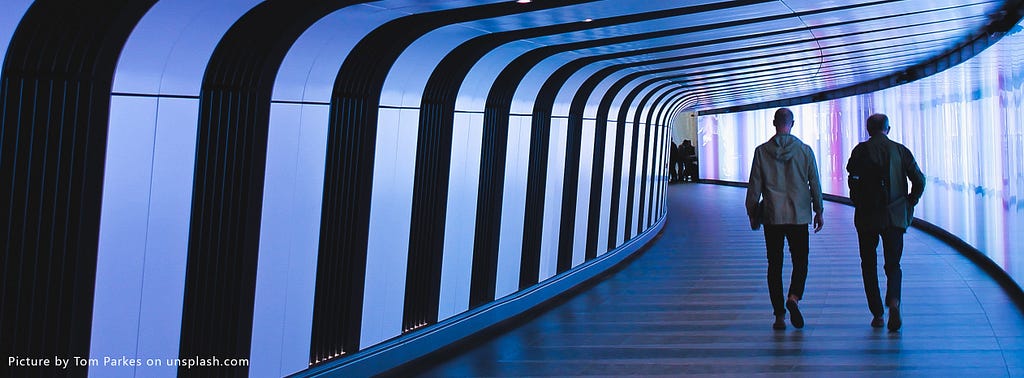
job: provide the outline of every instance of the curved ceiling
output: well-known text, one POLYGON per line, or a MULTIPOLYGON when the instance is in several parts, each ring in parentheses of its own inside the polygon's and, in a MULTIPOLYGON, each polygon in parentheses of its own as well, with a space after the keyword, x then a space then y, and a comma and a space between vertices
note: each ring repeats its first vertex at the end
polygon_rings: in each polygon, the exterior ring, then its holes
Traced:
MULTIPOLYGON (((545 47, 560 52, 551 56, 562 64, 584 57, 595 69, 616 69, 648 82, 672 83, 670 91, 684 93, 682 107, 700 110, 744 106, 815 95, 897 75, 939 59, 989 33, 1005 18, 1016 21, 1020 15, 1005 9, 1018 9, 1014 1, 956 0, 925 1, 801 0, 780 0, 706 1, 596 1, 532 11, 541 1, 521 4, 522 12, 504 16, 463 22, 444 27, 464 30, 445 34, 453 46, 481 33, 523 32, 518 41, 540 48, 545 47), (555 26, 575 23, 577 27, 558 30, 555 26)), ((439 5, 432 2, 383 1, 366 4, 412 14, 438 11, 439 5)), ((478 6, 492 1, 446 3, 445 9, 478 6)))

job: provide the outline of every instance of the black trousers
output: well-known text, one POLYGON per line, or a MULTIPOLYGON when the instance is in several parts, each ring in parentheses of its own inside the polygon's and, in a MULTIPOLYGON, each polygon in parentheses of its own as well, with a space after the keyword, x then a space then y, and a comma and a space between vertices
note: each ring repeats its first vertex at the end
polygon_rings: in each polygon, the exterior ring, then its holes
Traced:
POLYGON ((884 261, 884 271, 886 275, 887 287, 885 301, 886 306, 898 306, 901 300, 901 289, 902 273, 900 263, 903 250, 905 229, 893 227, 888 227, 880 230, 871 230, 864 228, 858 228, 858 235, 862 274, 864 286, 869 308, 872 314, 877 317, 882 316, 884 311, 879 286, 877 272, 877 248, 880 237, 882 241, 884 261))
POLYGON ((669 171, 670 173, 670 181, 677 181, 682 179, 683 172, 681 168, 677 169, 680 164, 678 159, 670 159, 669 171))
POLYGON ((781 316, 786 314, 785 304, 786 298, 783 294, 782 272, 783 268, 784 241, 788 239, 793 267, 788 294, 802 299, 804 291, 808 268, 809 241, 808 236, 808 225, 804 224, 796 225, 764 225, 764 235, 766 244, 768 264, 767 280, 771 302, 775 316, 781 316))

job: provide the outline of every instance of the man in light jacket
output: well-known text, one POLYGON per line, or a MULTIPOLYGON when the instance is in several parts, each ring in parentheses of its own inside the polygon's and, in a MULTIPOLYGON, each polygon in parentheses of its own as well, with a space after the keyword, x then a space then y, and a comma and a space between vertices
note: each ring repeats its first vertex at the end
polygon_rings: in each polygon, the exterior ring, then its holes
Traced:
POLYGON ((877 246, 881 237, 883 246, 884 266, 887 282, 885 305, 889 307, 888 329, 894 332, 900 329, 902 322, 900 311, 902 274, 900 263, 903 247, 903 236, 913 219, 913 209, 922 196, 925 185, 925 177, 908 148, 887 138, 890 128, 887 115, 875 114, 866 119, 866 127, 871 139, 860 143, 853 149, 847 167, 849 174, 850 197, 855 206, 854 223, 858 234, 862 273, 869 309, 873 316, 871 327, 883 327, 883 305, 880 294, 877 273, 877 246), (912 185, 908 189, 908 179, 912 185))
POLYGON ((822 194, 815 157, 810 147, 791 134, 794 123, 793 112, 786 108, 780 108, 775 113, 773 122, 777 133, 768 141, 755 149, 745 203, 752 230, 758 230, 763 223, 768 263, 767 281, 775 318, 773 328, 779 330, 785 329, 785 313, 789 310, 791 323, 797 328, 802 328, 805 323, 797 303, 802 299, 807 274, 809 246, 808 224, 812 222, 811 211, 814 211, 813 222, 814 233, 820 231, 823 226, 823 209, 822 194), (789 242, 791 258, 793 265, 788 298, 783 298, 782 281, 783 249, 785 239, 789 242))

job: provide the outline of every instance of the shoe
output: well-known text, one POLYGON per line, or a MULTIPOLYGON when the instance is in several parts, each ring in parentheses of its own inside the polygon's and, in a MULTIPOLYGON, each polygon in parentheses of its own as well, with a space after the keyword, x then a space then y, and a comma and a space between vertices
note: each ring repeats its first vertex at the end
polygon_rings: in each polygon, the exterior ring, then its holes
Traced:
POLYGON ((786 303, 786 307, 790 313, 790 320, 794 327, 799 328, 803 328, 804 324, 804 320, 798 306, 797 302, 789 299, 786 303))
POLYGON ((901 327, 902 323, 900 311, 900 305, 889 307, 888 331, 893 332, 897 332, 901 327))
POLYGON ((784 316, 776 316, 776 319, 772 326, 773 329, 778 330, 785 330, 786 328, 786 324, 784 318, 784 316))
POLYGON ((875 316, 870 323, 872 328, 880 328, 882 327, 886 324, 881 316, 875 316))

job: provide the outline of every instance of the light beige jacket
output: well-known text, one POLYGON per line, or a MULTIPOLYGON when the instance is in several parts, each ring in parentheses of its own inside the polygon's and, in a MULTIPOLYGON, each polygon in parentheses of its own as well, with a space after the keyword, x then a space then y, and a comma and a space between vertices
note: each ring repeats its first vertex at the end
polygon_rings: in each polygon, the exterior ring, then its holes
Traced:
POLYGON ((761 224, 809 224, 812 220, 812 210, 816 213, 821 213, 823 208, 822 192, 815 157, 811 148, 791 134, 776 134, 773 138, 755 149, 748 185, 745 202, 747 213, 753 221, 758 202, 763 198, 765 202, 761 224))

